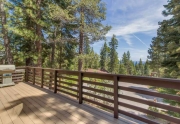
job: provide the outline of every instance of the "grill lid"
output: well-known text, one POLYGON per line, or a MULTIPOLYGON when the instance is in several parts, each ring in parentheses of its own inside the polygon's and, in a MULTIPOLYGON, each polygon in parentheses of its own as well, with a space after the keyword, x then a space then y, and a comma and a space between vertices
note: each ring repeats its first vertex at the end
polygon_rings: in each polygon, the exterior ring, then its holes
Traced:
POLYGON ((6 71, 4 72, 9 71, 14 71, 15 69, 15 65, 0 65, 0 71, 6 71))

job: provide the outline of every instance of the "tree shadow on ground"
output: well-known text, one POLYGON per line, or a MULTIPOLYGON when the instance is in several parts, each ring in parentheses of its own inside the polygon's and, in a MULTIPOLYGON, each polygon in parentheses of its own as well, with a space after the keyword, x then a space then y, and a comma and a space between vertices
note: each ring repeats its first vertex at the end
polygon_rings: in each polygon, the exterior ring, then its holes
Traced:
POLYGON ((3 88, 4 91, 9 94, 9 95, 13 100, 10 101, 10 106, 4 108, 4 111, 13 110, 11 114, 17 115, 17 116, 23 113, 24 113, 29 116, 34 115, 35 118, 39 119, 45 123, 68 123, 66 124, 72 123, 76 123, 80 122, 87 123, 110 123, 119 124, 117 123, 123 124, 123 122, 122 121, 118 119, 114 119, 112 114, 106 113, 104 112, 84 104, 79 104, 77 100, 73 100, 66 97, 61 94, 55 94, 51 91, 47 89, 41 88, 38 86, 26 83, 24 84, 18 84, 14 87, 9 87, 3 88), (33 90, 34 87, 37 90, 33 90), (26 87, 30 87, 29 89, 26 87))

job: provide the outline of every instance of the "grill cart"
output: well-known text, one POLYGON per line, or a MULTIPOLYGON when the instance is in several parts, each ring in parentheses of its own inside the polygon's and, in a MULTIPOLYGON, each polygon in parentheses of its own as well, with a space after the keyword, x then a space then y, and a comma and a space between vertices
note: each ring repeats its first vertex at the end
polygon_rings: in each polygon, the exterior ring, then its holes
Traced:
POLYGON ((12 83, 12 73, 15 72, 15 65, 0 65, 0 87, 8 86, 13 85, 15 85, 13 81, 12 83))

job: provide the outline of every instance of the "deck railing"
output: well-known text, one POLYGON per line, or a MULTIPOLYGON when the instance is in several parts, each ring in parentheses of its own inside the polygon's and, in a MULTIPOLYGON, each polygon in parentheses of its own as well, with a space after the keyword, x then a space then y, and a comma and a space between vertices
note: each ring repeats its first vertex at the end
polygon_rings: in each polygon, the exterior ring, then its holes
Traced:
POLYGON ((135 110, 146 115, 154 116, 156 118, 165 120, 170 123, 172 122, 175 123, 180 124, 180 119, 165 113, 155 111, 151 111, 151 110, 142 106, 145 105, 150 106, 161 109, 163 111, 171 111, 180 114, 180 108, 177 106, 173 106, 160 102, 156 102, 152 100, 144 99, 143 100, 142 96, 152 96, 156 98, 161 98, 175 101, 180 103, 180 96, 176 95, 161 93, 157 92, 154 90, 149 90, 149 88, 143 89, 143 87, 139 88, 132 85, 140 85, 150 87, 150 86, 157 87, 172 89, 180 90, 180 80, 170 79, 157 78, 136 76, 118 75, 114 74, 98 73, 87 72, 71 71, 55 69, 31 67, 24 67, 25 71, 25 82, 29 82, 35 85, 39 85, 41 88, 45 87, 50 89, 54 91, 54 93, 62 93, 75 98, 81 104, 85 102, 93 106, 93 107, 97 107, 109 112, 113 112, 115 119, 122 115, 136 119, 146 123, 156 124, 161 123, 154 119, 150 119, 146 117, 131 113, 135 110), (134 97, 132 94, 140 95, 142 97, 134 97), (143 105, 137 107, 136 103, 143 105), (131 110, 130 112, 126 110, 131 110), (126 84, 125 86, 122 84, 126 84))

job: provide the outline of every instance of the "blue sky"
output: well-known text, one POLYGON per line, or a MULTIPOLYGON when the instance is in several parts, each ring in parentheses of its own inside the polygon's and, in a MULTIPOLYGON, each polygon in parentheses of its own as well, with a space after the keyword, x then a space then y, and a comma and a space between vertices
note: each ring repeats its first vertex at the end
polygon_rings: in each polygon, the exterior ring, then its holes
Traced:
MULTIPOLYGON (((133 61, 137 61, 141 58, 144 62, 147 58, 147 54, 148 55, 147 51, 151 42, 151 39, 156 36, 158 26, 158 22, 167 19, 161 14, 164 9, 163 5, 167 5, 167 0, 101 0, 106 3, 107 10, 106 21, 103 22, 104 24, 111 25, 112 29, 110 30, 106 36, 107 38, 107 42, 109 42, 113 34, 115 34, 118 40, 118 42, 119 46, 117 50, 120 60, 121 58, 123 53, 128 51, 129 50, 131 54, 131 58, 133 61)), ((104 41, 100 41, 93 44, 92 45, 95 51, 95 52, 100 53, 101 48, 104 43, 104 41)))

